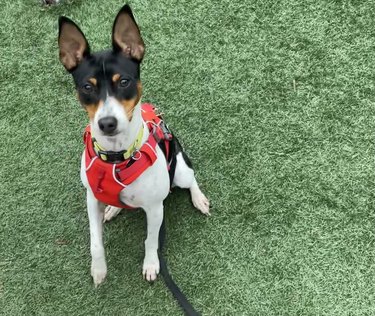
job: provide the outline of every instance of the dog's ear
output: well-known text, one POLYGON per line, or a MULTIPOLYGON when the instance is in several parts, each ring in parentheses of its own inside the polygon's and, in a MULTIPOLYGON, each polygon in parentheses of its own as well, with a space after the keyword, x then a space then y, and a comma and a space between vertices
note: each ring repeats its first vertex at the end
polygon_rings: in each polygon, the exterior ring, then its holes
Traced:
POLYGON ((61 16, 59 19, 59 35, 58 39, 59 49, 60 50, 59 54, 61 63, 65 66, 65 68, 69 71, 73 70, 82 60, 82 59, 90 54, 90 49, 87 41, 83 33, 75 23, 69 19, 65 17, 61 16))
POLYGON ((136 23, 130 7, 126 4, 118 13, 113 25, 112 34, 112 43, 114 51, 120 51, 128 57, 134 59, 139 62, 141 62, 144 56, 145 46, 143 41, 138 27, 136 23))

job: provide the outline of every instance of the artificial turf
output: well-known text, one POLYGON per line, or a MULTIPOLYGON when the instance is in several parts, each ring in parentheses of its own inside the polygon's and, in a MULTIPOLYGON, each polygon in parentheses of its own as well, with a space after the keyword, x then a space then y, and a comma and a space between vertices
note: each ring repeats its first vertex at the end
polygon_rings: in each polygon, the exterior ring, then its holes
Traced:
MULTIPOLYGON (((159 0, 130 2, 140 25, 147 47, 142 69, 145 101, 153 102, 164 112, 170 126, 180 138, 193 162, 199 182, 212 202, 212 217, 206 218, 193 208, 185 191, 175 190, 165 203, 168 238, 166 255, 172 275, 202 315, 375 315, 374 188, 374 111, 375 7, 372 0, 298 1, 159 0)), ((0 39, 0 180, 0 315, 178 315, 182 313, 160 279, 152 286, 141 279, 145 217, 142 211, 124 212, 105 226, 105 245, 109 276, 104 284, 95 290, 90 277, 89 233, 84 191, 78 179, 83 130, 87 122, 86 115, 76 101, 72 80, 58 60, 57 17, 65 14, 80 25, 94 50, 109 47, 112 22, 123 1, 66 1, 56 7, 44 10, 37 1, 1 0, 0 39)))

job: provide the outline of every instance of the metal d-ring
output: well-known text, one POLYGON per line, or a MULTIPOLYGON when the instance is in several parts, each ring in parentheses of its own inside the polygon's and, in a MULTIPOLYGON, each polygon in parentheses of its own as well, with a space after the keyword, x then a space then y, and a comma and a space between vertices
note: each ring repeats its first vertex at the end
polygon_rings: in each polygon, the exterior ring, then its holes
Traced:
POLYGON ((140 159, 142 157, 142 153, 137 149, 137 151, 136 149, 132 155, 132 159, 136 161, 140 159), (135 155, 137 152, 139 155, 140 156, 136 158, 135 155))

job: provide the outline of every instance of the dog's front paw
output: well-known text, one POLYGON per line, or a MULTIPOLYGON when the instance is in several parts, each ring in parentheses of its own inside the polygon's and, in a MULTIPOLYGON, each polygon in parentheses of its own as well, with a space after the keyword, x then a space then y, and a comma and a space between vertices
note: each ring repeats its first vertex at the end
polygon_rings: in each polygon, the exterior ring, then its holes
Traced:
POLYGON ((158 257, 157 256, 151 259, 147 259, 145 258, 143 266, 143 276, 147 281, 151 282, 156 280, 158 273, 159 275, 160 266, 158 257))
POLYGON ((96 287, 100 284, 103 283, 106 277, 107 271, 107 267, 105 261, 94 261, 93 259, 91 266, 91 276, 92 276, 95 287, 96 287))

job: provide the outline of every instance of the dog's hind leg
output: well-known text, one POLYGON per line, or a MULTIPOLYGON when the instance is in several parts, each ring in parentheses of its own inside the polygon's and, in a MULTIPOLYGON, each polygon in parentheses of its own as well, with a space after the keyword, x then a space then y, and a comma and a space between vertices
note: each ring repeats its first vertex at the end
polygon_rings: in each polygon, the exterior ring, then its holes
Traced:
POLYGON ((208 198, 203 194, 199 187, 195 178, 194 176, 194 180, 193 183, 189 189, 191 194, 192 202, 195 207, 204 214, 207 215, 211 215, 210 212, 210 206, 208 198))
POLYGON ((202 192, 199 187, 194 174, 191 163, 189 159, 186 155, 182 150, 176 155, 176 168, 173 180, 173 186, 177 186, 181 188, 185 188, 190 190, 193 205, 201 212, 206 215, 210 215, 209 208, 209 201, 206 197, 202 192))
POLYGON ((109 205, 105 208, 103 222, 109 221, 118 215, 122 209, 122 208, 115 207, 110 205, 109 205))

